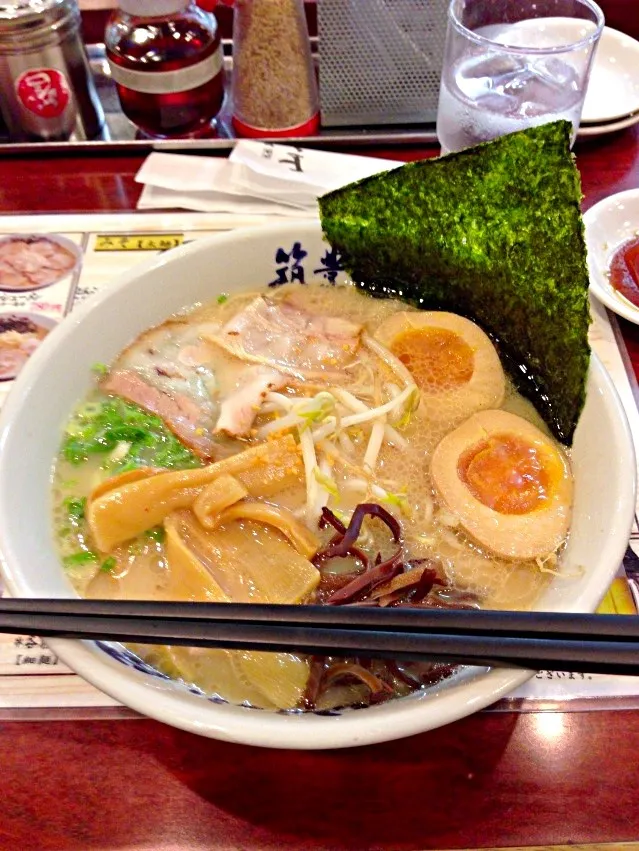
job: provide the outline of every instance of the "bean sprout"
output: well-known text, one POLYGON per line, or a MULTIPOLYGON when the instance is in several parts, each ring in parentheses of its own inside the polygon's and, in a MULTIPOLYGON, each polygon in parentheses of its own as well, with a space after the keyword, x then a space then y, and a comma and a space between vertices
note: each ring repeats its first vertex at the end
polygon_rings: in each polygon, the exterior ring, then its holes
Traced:
POLYGON ((319 517, 319 512, 315 514, 319 485, 314 474, 315 468, 318 466, 314 443, 309 430, 300 431, 300 445, 302 452, 304 467, 306 486, 306 512, 305 516, 307 527, 314 529, 317 527, 317 521, 319 517))
MULTIPOLYGON (((359 413, 355 413, 342 419, 341 424, 342 428, 349 428, 353 426, 372 421, 401 407, 410 400, 414 399, 416 393, 418 393, 416 385, 414 383, 404 389, 400 395, 380 406, 359 413)), ((312 433, 315 441, 320 440, 332 434, 336 426, 330 423, 326 423, 312 433)))
POLYGON ((363 467, 372 473, 374 472, 378 457, 384 441, 386 420, 385 415, 373 424, 364 458, 363 467))
POLYGON ((293 427, 300 427, 303 431, 313 423, 322 422, 328 419, 334 420, 330 415, 336 409, 336 401, 334 396, 325 390, 312 397, 306 397, 294 403, 283 417, 272 420, 259 428, 256 435, 261 440, 271 434, 278 433, 293 427))
MULTIPOLYGON (((368 406, 348 391, 340 388, 335 388, 332 392, 340 402, 352 411, 356 413, 361 413, 372 410, 368 406)), ((384 428, 384 433, 388 442, 401 448, 406 448, 408 444, 404 437, 394 428, 390 425, 386 424, 384 428)), ((398 394, 393 397, 393 402, 400 395, 398 389, 398 394)))
POLYGON ((331 467, 327 458, 323 458, 313 470, 313 474, 317 484, 315 499, 312 510, 312 516, 311 520, 314 524, 311 528, 316 528, 317 521, 322 512, 322 508, 327 505, 331 496, 338 502, 340 498, 339 491, 335 482, 331 476, 331 467))
POLYGON ((266 394, 264 398, 264 401, 273 405, 277 405, 281 409, 287 411, 291 409, 296 400, 296 399, 281 393, 271 391, 266 394))
POLYGON ((407 387, 415 384, 414 379, 409 371, 400 360, 385 347, 369 335, 364 333, 361 338, 362 344, 371 352, 382 360, 397 377, 401 378, 403 384, 407 387))

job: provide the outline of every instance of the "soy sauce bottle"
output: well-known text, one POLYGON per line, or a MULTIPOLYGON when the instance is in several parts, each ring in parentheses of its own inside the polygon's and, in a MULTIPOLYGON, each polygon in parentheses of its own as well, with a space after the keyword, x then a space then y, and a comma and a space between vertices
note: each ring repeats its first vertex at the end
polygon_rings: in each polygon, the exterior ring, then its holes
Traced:
POLYGON ((198 8, 192 0, 119 0, 119 6, 107 25, 105 41, 110 68, 125 115, 146 134, 155 137, 206 136, 211 130, 211 122, 221 108, 224 92, 224 78, 222 48, 214 16, 198 8))

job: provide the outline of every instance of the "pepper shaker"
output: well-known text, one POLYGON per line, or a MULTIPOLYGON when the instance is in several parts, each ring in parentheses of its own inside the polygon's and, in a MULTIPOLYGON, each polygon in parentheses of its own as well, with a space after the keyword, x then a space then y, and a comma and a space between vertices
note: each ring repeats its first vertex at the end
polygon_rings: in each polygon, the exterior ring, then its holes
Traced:
POLYGON ((104 115, 97 93, 80 33, 80 12, 76 0, 0 0, 0 111, 12 139, 46 141, 74 139, 85 140, 99 136, 104 124, 104 115))
POLYGON ((303 0, 235 0, 233 29, 234 59, 232 86, 233 113, 232 120, 235 131, 241 136, 256 137, 283 137, 310 135, 317 132, 320 123, 317 84, 313 65, 303 0))

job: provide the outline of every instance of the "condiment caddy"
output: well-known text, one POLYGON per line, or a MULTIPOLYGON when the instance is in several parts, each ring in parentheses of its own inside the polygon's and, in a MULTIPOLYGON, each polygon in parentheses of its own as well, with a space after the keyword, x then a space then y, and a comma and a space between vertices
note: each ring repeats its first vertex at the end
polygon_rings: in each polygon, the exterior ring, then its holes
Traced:
MULTIPOLYGON (((90 154, 108 151, 130 150, 142 153, 152 150, 177 151, 207 151, 223 155, 233 148, 237 137, 231 122, 232 110, 230 86, 226 85, 226 96, 217 118, 217 136, 204 138, 174 139, 152 139, 139 134, 136 128, 123 113, 109 66, 104 43, 87 44, 87 53, 97 92, 105 117, 104 131, 91 141, 74 138, 64 141, 32 142, 15 142, 8 139, 0 126, 0 154, 11 155, 38 152, 49 155, 58 151, 90 154)), ((436 142, 434 123, 407 126, 352 128, 320 128, 310 136, 287 136, 287 143, 302 144, 306 147, 325 147, 338 150, 372 146, 400 146, 432 144, 436 142)), ((233 65, 232 44, 230 40, 222 40, 223 66, 226 79, 230 82, 233 65)), ((317 38, 310 38, 311 48, 314 63, 317 56, 317 38)))

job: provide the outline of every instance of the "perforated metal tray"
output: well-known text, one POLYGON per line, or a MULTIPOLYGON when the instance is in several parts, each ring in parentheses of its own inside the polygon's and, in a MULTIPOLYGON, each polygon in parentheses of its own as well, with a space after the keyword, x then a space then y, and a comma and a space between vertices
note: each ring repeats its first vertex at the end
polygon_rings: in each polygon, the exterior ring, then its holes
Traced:
POLYGON ((317 7, 319 37, 321 45, 330 45, 331 49, 322 52, 319 75, 323 125, 329 127, 412 124, 434 121, 436 117, 446 34, 448 0, 366 0, 366 14, 362 14, 361 0, 318 0, 317 7))
MULTIPOLYGON (((167 140, 148 138, 140 135, 135 127, 122 113, 115 86, 111 78, 103 44, 87 45, 90 63, 106 118, 106 126, 102 137, 91 141, 70 140, 58 142, 13 142, 0 136, 0 154, 44 153, 49 154, 60 153, 94 154, 108 151, 123 152, 130 150, 142 153, 152 150, 177 151, 202 151, 224 154, 234 146, 235 140, 230 121, 230 103, 226 101, 217 120, 217 136, 208 138, 167 140)), ((339 149, 377 145, 391 146, 431 144, 437 141, 434 123, 406 126, 351 128, 322 128, 318 135, 287 139, 288 143, 316 147, 339 149)), ((232 68, 231 42, 224 42, 225 66, 228 76, 232 68)), ((313 47, 316 48, 316 40, 312 39, 313 47)))

